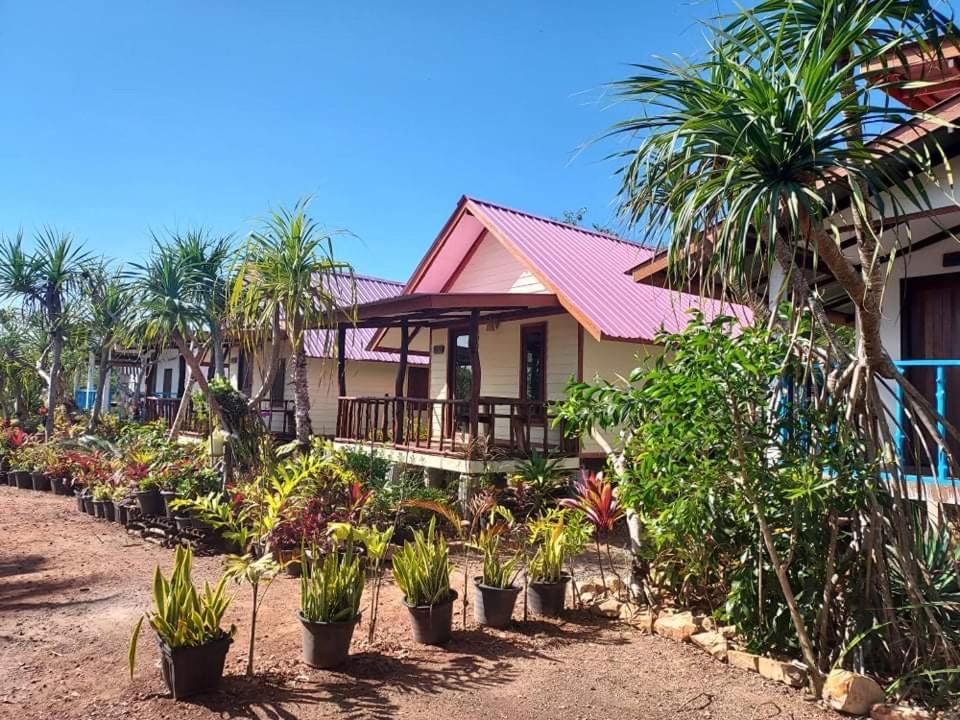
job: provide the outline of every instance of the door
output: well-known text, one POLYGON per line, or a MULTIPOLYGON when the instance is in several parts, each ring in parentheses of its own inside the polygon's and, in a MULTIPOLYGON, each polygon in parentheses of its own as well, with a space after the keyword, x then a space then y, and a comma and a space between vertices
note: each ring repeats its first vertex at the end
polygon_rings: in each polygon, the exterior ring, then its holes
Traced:
MULTIPOLYGON (((470 332, 466 329, 451 329, 449 334, 448 371, 448 387, 450 391, 450 397, 455 400, 467 401, 472 398, 473 377, 470 342, 470 332)), ((454 431, 465 431, 469 429, 469 403, 456 403, 453 408, 446 425, 450 434, 454 431)))
POLYGON ((184 357, 180 355, 178 365, 178 381, 177 398, 182 397, 185 391, 186 371, 186 363, 184 357))
POLYGON ((163 372, 162 383, 162 397, 166 398, 171 397, 173 378, 173 368, 165 368, 163 372))
POLYGON ((407 397, 417 399, 425 399, 429 398, 429 367, 410 366, 407 371, 407 397))
MULTIPOLYGON (((903 281, 902 347, 904 359, 931 360, 960 359, 960 272, 941 275, 913 278, 903 281)), ((945 417, 955 428, 960 426, 960 368, 948 367, 945 371, 945 417)), ((906 376, 929 401, 936 408, 936 369, 932 367, 907 368, 906 376)), ((960 443, 948 438, 948 443, 955 457, 960 457, 960 443)), ((915 455, 909 442, 905 446, 906 457, 912 460, 915 455)), ((920 458, 924 473, 929 473, 929 464, 925 458, 920 458)), ((907 460, 908 466, 916 464, 907 460)), ((913 433, 908 429, 907 438, 913 433)))

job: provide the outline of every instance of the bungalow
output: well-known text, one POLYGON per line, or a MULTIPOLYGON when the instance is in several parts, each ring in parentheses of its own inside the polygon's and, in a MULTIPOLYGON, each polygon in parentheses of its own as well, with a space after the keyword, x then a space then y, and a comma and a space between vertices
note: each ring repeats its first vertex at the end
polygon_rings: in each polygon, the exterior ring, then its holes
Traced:
MULTIPOLYGON (((879 259, 885 267, 892 256, 883 297, 881 330, 884 347, 908 378, 955 428, 960 426, 960 204, 952 187, 960 167, 960 135, 955 131, 960 120, 960 48, 952 45, 942 47, 942 59, 916 48, 905 54, 907 65, 897 59, 876 66, 901 80, 918 81, 912 89, 885 87, 896 100, 924 114, 889 130, 874 143, 880 149, 905 144, 926 149, 932 157, 945 157, 945 162, 935 169, 936 179, 922 178, 923 190, 915 194, 926 199, 922 208, 900 196, 894 204, 889 192, 882 193, 873 204, 884 209, 885 216, 876 222, 884 255, 879 259)), ((929 498, 951 503, 960 502, 956 468, 949 469, 947 454, 941 450, 932 463, 914 458, 910 447, 912 434, 899 397, 886 392, 892 431, 907 474, 923 485, 929 498)), ((824 265, 812 257, 805 258, 829 313, 847 323, 853 323, 853 305, 824 265)), ((636 282, 664 286, 667 256, 662 252, 638 262, 630 271, 636 282)), ((840 247, 853 265, 859 266, 849 208, 830 219, 839 229, 840 247)), ((960 459, 960 443, 948 441, 954 457, 960 459)), ((769 284, 777 288, 778 279, 771 276, 769 284)))
POLYGON ((465 475, 509 471, 534 451, 555 456, 566 469, 603 461, 611 449, 610 439, 601 434, 572 439, 550 421, 550 405, 563 399, 568 381, 599 378, 614 380, 662 352, 654 340, 661 328, 675 331, 687 325, 689 309, 698 308, 711 317, 723 312, 747 315, 742 307, 634 282, 626 271, 652 256, 651 250, 619 238, 464 196, 398 296, 359 304, 355 317, 341 319, 337 343, 342 346, 351 332, 372 331, 369 351, 398 353, 400 372, 411 361, 429 362, 429 380, 423 397, 404 396, 399 385, 392 396, 372 395, 350 382, 343 363, 338 367, 339 404, 336 423, 336 445, 372 449, 397 462, 465 475))
MULTIPOLYGON (((337 398, 333 383, 337 347, 331 330, 307 330, 305 341, 310 402, 310 416, 313 433, 318 436, 333 437, 337 412, 337 398)), ((345 375, 359 391, 372 396, 383 396, 396 391, 399 354, 367 349, 374 331, 362 328, 347 329, 342 349, 345 375)), ((175 349, 164 349, 156 353, 142 382, 141 391, 145 397, 144 415, 147 420, 161 419, 171 425, 186 389, 187 376, 185 360, 175 349)), ((282 440, 292 438, 295 432, 293 384, 289 364, 289 346, 284 344, 280 351, 279 365, 270 387, 258 404, 258 410, 270 432, 282 440)), ((249 397, 259 391, 267 373, 265 348, 254 352, 235 342, 225 348, 225 373, 231 383, 249 397)), ((379 301, 398 295, 403 289, 403 283, 365 276, 343 277, 343 303, 379 301)), ((427 358, 416 357, 409 360, 404 371, 404 393, 412 397, 425 397, 428 379, 427 358)), ((214 375, 208 357, 200 361, 209 378, 214 375)), ((184 429, 203 429, 193 427, 191 411, 184 429)))

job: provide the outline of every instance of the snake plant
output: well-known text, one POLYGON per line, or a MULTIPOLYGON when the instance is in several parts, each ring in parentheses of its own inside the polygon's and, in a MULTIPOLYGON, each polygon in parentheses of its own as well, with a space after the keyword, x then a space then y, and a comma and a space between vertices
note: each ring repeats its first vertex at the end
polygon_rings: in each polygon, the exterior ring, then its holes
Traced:
POLYGON ((223 576, 214 588, 205 582, 203 592, 198 592, 192 581, 192 552, 188 547, 179 546, 176 550, 174 566, 170 579, 165 578, 159 567, 154 571, 153 594, 154 609, 140 618, 135 627, 130 643, 128 656, 129 670, 132 678, 135 663, 138 641, 144 618, 148 621, 162 643, 173 649, 185 647, 196 647, 227 636, 232 636, 235 630, 233 626, 226 632, 221 627, 222 616, 231 602, 226 593, 227 577, 223 576))
MULTIPOLYGON (((354 553, 352 542, 348 542, 343 552, 330 552, 321 561, 317 556, 317 551, 315 547, 306 566, 300 577, 301 614, 306 621, 320 623, 349 622, 358 616, 364 584, 364 574, 361 564, 361 558, 354 553)), ((306 558, 307 554, 302 552, 301 557, 306 558)))
POLYGON ((402 591, 406 602, 413 606, 425 606, 434 605, 444 601, 450 596, 450 565, 447 545, 442 535, 436 532, 436 518, 431 518, 427 531, 419 530, 414 532, 413 540, 405 542, 402 550, 393 556, 393 569, 395 580, 402 591))

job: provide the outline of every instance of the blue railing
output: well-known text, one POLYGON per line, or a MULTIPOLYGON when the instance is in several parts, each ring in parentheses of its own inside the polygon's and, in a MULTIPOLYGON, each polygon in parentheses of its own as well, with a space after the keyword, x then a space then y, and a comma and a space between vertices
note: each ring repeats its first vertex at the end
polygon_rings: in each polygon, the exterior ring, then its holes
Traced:
MULTIPOLYGON (((947 391, 946 368, 960 368, 960 359, 911 359, 895 361, 896 367, 902 371, 912 368, 933 368, 935 372, 935 384, 934 403, 938 419, 937 431, 940 438, 944 438, 945 429, 943 420, 947 410, 947 391)), ((932 468, 933 475, 922 475, 918 468, 916 475, 908 475, 908 478, 925 482, 941 483, 954 480, 950 476, 947 455, 942 444, 938 444, 935 464, 932 468)), ((902 466, 904 462, 904 447, 906 440, 904 429, 906 420, 903 402, 903 388, 898 382, 895 389, 896 400, 896 426, 894 435, 897 454, 902 466)))
POLYGON ((76 406, 81 410, 86 411, 92 409, 96 402, 96 390, 78 389, 75 392, 74 398, 76 406))

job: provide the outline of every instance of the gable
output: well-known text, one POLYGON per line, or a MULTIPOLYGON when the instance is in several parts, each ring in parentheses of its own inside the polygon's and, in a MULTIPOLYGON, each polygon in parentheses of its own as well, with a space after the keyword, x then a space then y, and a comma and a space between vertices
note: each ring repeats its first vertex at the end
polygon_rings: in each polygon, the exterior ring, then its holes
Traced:
POLYGON ((447 292, 462 293, 482 292, 493 293, 548 293, 547 288, 493 236, 485 232, 471 251, 465 261, 446 289, 447 292))

